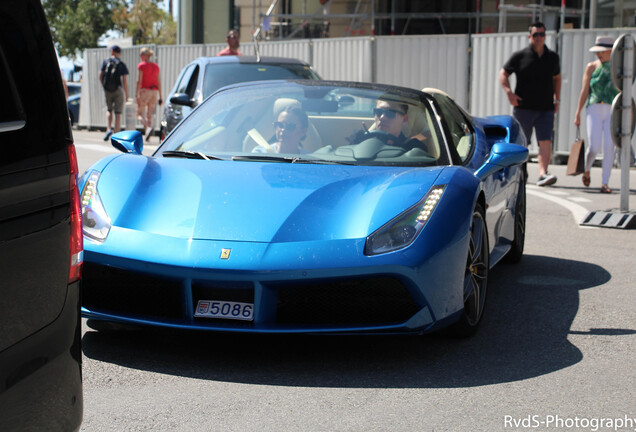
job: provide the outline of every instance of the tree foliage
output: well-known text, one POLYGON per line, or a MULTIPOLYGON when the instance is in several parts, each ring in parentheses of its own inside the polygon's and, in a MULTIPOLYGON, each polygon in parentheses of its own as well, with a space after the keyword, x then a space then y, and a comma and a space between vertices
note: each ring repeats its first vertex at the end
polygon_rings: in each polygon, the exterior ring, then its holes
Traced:
POLYGON ((125 36, 133 38, 134 44, 155 44, 164 45, 176 43, 176 24, 171 16, 165 11, 158 6, 159 0, 135 0, 132 7, 121 6, 116 9, 113 18, 116 29, 122 32, 125 36))
POLYGON ((171 16, 158 6, 159 0, 43 0, 43 4, 55 43, 59 54, 71 58, 76 58, 85 49, 98 47, 99 41, 107 32, 112 30, 121 32, 123 37, 132 37, 135 44, 176 44, 176 24, 171 16))
POLYGON ((75 58, 80 54, 83 49, 97 47, 99 38, 109 30, 113 28, 113 8, 119 6, 124 0, 44 0, 43 4, 56 46, 60 55, 75 58))

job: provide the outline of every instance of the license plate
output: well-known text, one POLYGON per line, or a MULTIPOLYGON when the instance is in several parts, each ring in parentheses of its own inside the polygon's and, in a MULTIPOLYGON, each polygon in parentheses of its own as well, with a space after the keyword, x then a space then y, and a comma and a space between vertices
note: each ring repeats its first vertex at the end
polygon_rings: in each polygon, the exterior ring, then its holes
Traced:
POLYGON ((253 315, 254 307, 253 303, 248 303, 212 300, 199 300, 195 312, 195 317, 214 318, 229 319, 251 321, 253 320, 253 315))

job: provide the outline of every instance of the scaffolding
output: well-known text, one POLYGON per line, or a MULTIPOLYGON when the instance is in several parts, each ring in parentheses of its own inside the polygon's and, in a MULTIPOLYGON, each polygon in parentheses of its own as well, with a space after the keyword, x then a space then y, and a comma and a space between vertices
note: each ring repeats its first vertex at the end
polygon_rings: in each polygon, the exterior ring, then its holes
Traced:
MULTIPOLYGON (((257 0, 252 0, 253 4, 252 34, 254 39, 291 39, 299 37, 330 37, 329 30, 332 21, 337 20, 348 22, 343 36, 354 36, 364 33, 364 24, 370 21, 370 35, 374 36, 376 32, 376 23, 383 20, 390 20, 390 35, 396 35, 396 20, 405 20, 400 34, 406 34, 412 21, 421 19, 436 20, 439 24, 442 34, 446 34, 444 20, 453 19, 469 19, 469 28, 474 21, 476 26, 468 33, 481 33, 481 23, 483 18, 493 18, 498 20, 498 32, 506 32, 509 18, 520 17, 532 17, 532 21, 543 21, 545 16, 549 14, 559 16, 559 28, 564 28, 565 18, 580 18, 580 28, 584 28, 586 13, 585 0, 581 0, 581 9, 567 8, 563 0, 561 6, 547 6, 543 0, 538 4, 517 5, 505 4, 505 0, 500 0, 498 12, 481 12, 481 0, 475 0, 475 11, 465 12, 423 12, 407 13, 395 11, 396 1, 391 2, 391 12, 376 12, 376 0, 351 0, 353 13, 330 13, 332 0, 327 0, 312 12, 307 14, 307 0, 303 0, 302 13, 275 13, 279 0, 273 0, 265 13, 258 13, 259 25, 256 25, 257 0)), ((258 12, 263 10, 262 0, 258 0, 258 12)))

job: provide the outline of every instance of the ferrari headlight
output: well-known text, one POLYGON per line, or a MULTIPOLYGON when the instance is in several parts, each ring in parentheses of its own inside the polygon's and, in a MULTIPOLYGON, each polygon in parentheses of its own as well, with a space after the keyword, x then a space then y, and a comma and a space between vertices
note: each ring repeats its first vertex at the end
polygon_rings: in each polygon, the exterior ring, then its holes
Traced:
POLYGON ((82 227, 84 235, 90 238, 101 242, 105 240, 111 228, 111 221, 106 212, 97 191, 97 183, 101 174, 93 170, 88 177, 81 194, 82 218, 82 227))
POLYGON ((365 246, 365 255, 375 255, 394 251, 405 247, 412 243, 430 218, 440 200, 445 189, 445 185, 434 186, 422 200, 383 226, 368 237, 365 246))

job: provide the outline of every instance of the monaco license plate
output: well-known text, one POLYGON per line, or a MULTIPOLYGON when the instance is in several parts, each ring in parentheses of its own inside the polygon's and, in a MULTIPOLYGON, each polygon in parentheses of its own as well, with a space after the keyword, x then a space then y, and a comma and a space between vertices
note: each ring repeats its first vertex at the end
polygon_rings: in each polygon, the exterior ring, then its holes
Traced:
POLYGON ((199 300, 195 312, 195 317, 229 319, 251 321, 253 320, 253 315, 254 307, 253 303, 247 303, 226 301, 210 300, 199 300))

